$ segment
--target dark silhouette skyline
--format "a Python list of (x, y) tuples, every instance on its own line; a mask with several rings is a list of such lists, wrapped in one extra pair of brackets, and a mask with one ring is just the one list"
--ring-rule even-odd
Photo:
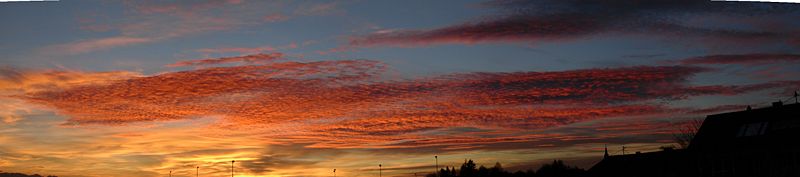
[(44, 176), (37, 174), (29, 175), (21, 173), (16, 173), (0, 172), (0, 177), (59, 177), (57, 176), (50, 175)]
[(439, 169), (438, 173), (430, 173), (424, 176), (427, 177), (505, 177), (581, 177), (586, 175), (586, 170), (577, 167), (566, 165), (562, 160), (554, 160), (550, 163), (544, 164), (536, 170), (531, 169), (514, 171), (508, 171), (503, 168), (500, 162), (496, 162), (493, 166), (487, 168), (486, 166), (482, 165), (478, 166), (472, 159), (465, 159), (465, 162), (459, 167), (448, 167)]
[(681, 149), (666, 148), (661, 151), (644, 153), (610, 156), (606, 154), (600, 162), (588, 170), (590, 175), (597, 176), (633, 177), (638, 176), (666, 177), (702, 176), (743, 177), (755, 176), (788, 177), (800, 176), (800, 142), (797, 138), (800, 134), (800, 103), (786, 105), (780, 100), (767, 107), (754, 109), (750, 107), (743, 108), (739, 111), (710, 115), (706, 118), (691, 139), (683, 139), (689, 141), (688, 147)]

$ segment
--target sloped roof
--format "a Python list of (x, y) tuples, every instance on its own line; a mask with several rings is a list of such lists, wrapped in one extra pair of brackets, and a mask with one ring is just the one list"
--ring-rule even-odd
[(797, 136), (800, 131), (800, 104), (791, 104), (748, 110), (711, 115), (706, 118), (699, 130), (690, 144), (689, 149), (706, 148), (715, 148), (728, 147), (725, 149), (730, 149), (730, 147), (759, 145), (763, 143), (770, 144), (779, 144), (791, 135)]
[(648, 174), (651, 176), (679, 176), (686, 173), (677, 169), (685, 169), (688, 164), (684, 163), (686, 161), (687, 155), (684, 150), (669, 150), (653, 152), (611, 156), (606, 157), (589, 169), (589, 173), (595, 176), (637, 176), (634, 174)]

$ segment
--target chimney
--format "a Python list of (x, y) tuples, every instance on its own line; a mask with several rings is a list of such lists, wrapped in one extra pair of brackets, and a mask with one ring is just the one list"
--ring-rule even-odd
[(778, 102), (773, 102), (772, 105), (772, 107), (779, 107), (783, 105), (782, 101), (776, 101)]

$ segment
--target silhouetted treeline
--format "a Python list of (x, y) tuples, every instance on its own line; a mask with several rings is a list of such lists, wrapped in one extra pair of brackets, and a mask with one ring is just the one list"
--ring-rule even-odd
[[(457, 169), (454, 167), (446, 167), (439, 170), (439, 177), (581, 177), (586, 176), (586, 171), (579, 168), (566, 165), (560, 160), (554, 160), (552, 163), (543, 165), (536, 171), (530, 169), (525, 171), (510, 172), (505, 170), (499, 162), (495, 163), (495, 165), (489, 168), (482, 165), (479, 167), (470, 159), (461, 165), (461, 167)], [(431, 173), (426, 175), (426, 177), (437, 177), (437, 174)]]
[[(46, 176), (42, 176), (38, 174), (28, 175), (20, 173), (9, 173), (1, 172), (0, 175), (0, 177), (44, 177)], [(58, 176), (53, 176), (49, 175), (45, 177), (57, 177)]]

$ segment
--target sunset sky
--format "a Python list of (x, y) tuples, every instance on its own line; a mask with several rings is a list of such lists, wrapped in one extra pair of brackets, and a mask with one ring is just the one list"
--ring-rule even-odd
[(378, 164), (383, 164), (383, 176), (404, 177), (433, 172), (435, 155), (440, 166), (458, 166), (468, 158), (490, 167), (497, 161), (510, 170), (536, 168), (557, 158), (586, 169), (601, 159), (606, 145), (612, 155), (636, 151), (655, 151), (662, 146), (674, 145), (672, 136), (682, 124), (715, 113), (759, 107), (790, 97), (800, 84), (800, 4), (770, 3), (714, 2), (698, 0), (598, 1), (558, 0), (520, 1), (364, 1), (262, 1), (240, 0), (218, 1), (66, 1), (52, 2), (0, 2), (0, 172), (38, 173), (68, 177), (133, 177), (168, 176), (194, 176), (199, 165), (200, 176), (228, 176), (232, 159), (238, 176), (332, 176), (334, 168), (338, 177), (378, 177)]

